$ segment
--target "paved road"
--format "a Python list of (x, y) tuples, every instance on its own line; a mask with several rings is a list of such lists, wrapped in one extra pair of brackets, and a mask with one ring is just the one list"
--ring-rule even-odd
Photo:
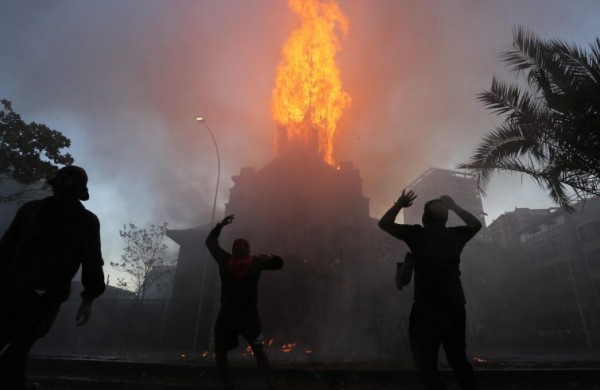
[[(191, 386), (169, 385), (149, 385), (137, 383), (85, 382), (62, 381), (58, 380), (47, 381), (41, 380), (44, 390), (94, 390), (98, 389), (109, 390), (213, 390), (221, 389), (217, 384), (211, 384)], [(418, 384), (404, 384), (380, 383), (374, 384), (358, 383), (291, 383), (284, 381), (278, 381), (275, 387), (279, 390), (403, 390), (423, 390), (422, 386)], [(599, 390), (600, 386), (576, 381), (547, 383), (549, 382), (531, 383), (516, 381), (512, 383), (481, 383), (481, 390)], [(265, 388), (257, 382), (242, 381), (237, 383), (237, 390), (256, 390)], [(452, 382), (448, 382), (448, 390), (458, 390), (457, 386)]]
[[(214, 365), (147, 363), (62, 359), (34, 359), (30, 362), (30, 376), (41, 383), (44, 390), (214, 390), (220, 388)], [(396, 389), (413, 390), (422, 389), (419, 383), (418, 374), (413, 370), (354, 366), (353, 368), (322, 365), (305, 366), (299, 365), (278, 366), (274, 364), (273, 373), (278, 390), (302, 390), (306, 389), (323, 390), (386, 390)], [(600, 390), (600, 367), (591, 366), (579, 367), (538, 366), (534, 368), (495, 367), (491, 368), (480, 367), (476, 369), (483, 390), (559, 390)], [(236, 377), (239, 390), (256, 390), (265, 388), (252, 365), (235, 366), (232, 374)], [(450, 372), (444, 371), (448, 390), (457, 390)]]

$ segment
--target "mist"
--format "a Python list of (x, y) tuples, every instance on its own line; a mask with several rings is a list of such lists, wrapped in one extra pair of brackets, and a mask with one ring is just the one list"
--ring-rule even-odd
[[(281, 49), (296, 21), (284, 1), (237, 0), (191, 2), (56, 1), (50, 2), (12, 1), (0, 3), (0, 93), (26, 121), (38, 121), (62, 132), (71, 139), (75, 163), (88, 169), (91, 199), (86, 206), (99, 215), (102, 225), (103, 249), (108, 260), (120, 256), (118, 229), (125, 223), (143, 224), (168, 222), (170, 228), (186, 228), (210, 221), (217, 171), (215, 151), (207, 131), (193, 119), (201, 113), (216, 136), (221, 157), (221, 181), (216, 214), (221, 217), (233, 182), (230, 177), (246, 166), (260, 168), (272, 159), (275, 127), (269, 111), (270, 100)], [(493, 75), (508, 76), (497, 56), (510, 46), (512, 28), (521, 25), (544, 37), (555, 37), (587, 45), (595, 37), (600, 8), (592, 2), (528, 1), (479, 2), (474, 0), (413, 2), (390, 0), (371, 1), (345, 0), (339, 5), (350, 21), (350, 34), (343, 40), (338, 62), (344, 87), (353, 102), (342, 118), (333, 152), (337, 161), (353, 161), (363, 180), (363, 194), (370, 199), (371, 216), (378, 217), (393, 202), (406, 184), (430, 167), (452, 168), (470, 155), (480, 137), (498, 122), (476, 99), (476, 94), (489, 87)], [(489, 219), (517, 207), (543, 207), (551, 205), (544, 192), (520, 177), (497, 177), (483, 203)]]

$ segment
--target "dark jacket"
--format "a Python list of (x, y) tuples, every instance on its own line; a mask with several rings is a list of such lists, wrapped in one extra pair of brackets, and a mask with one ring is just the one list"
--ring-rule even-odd
[(263, 270), (280, 270), (283, 266), (283, 261), (280, 257), (273, 255), (268, 255), (250, 256), (246, 259), (242, 258), (234, 258), (231, 253), (227, 252), (219, 246), (218, 239), (223, 226), (217, 223), (217, 226), (211, 230), (205, 242), (208, 249), (218, 265), (221, 282), (221, 304), (223, 309), (227, 310), (229, 309), (237, 311), (254, 309), (257, 305), (258, 295), (257, 289), (258, 281)]
[(395, 237), (406, 242), (414, 258), (414, 298), (416, 302), (439, 304), (465, 304), (465, 297), (460, 278), (460, 255), (465, 245), (477, 232), (467, 226), (449, 227), (425, 227), (418, 225), (408, 225), (394, 224), (386, 227), (386, 231)]
[(34, 290), (43, 291), (61, 302), (69, 297), (71, 281), (81, 265), (82, 269), (81, 280), (85, 290), (80, 295), (85, 299), (91, 300), (102, 294), (105, 288), (100, 240), (100, 226), (98, 218), (78, 201), (66, 204), (53, 197), (27, 202), (20, 208), (10, 226), (0, 241), (0, 291), (10, 296), (29, 294)]

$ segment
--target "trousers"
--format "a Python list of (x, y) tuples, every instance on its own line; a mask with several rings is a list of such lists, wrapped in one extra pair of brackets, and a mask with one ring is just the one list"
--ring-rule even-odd
[(36, 341), (43, 336), (48, 333), (57, 316), (61, 302), (51, 296), (39, 295), (33, 292), (29, 295), (16, 297), (6, 296), (0, 296), (0, 388), (8, 390), (24, 390), (26, 382), (26, 369), (29, 352)]
[(445, 387), (438, 369), (438, 354), (441, 345), (444, 349), (448, 363), (452, 368), (459, 386), (464, 390), (475, 390), (479, 388), (471, 365), (466, 355), (466, 314), (464, 304), (453, 304), (445, 305), (414, 302), (409, 319), (409, 337), (412, 356), (415, 364), (420, 373), (423, 382), (427, 390), (444, 390)]

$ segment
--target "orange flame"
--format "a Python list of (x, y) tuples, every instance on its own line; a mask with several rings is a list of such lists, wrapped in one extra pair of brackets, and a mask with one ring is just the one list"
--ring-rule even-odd
[(333, 165), (333, 139), (338, 121), (343, 111), (350, 103), (350, 96), (342, 90), (340, 74), (334, 60), (335, 54), (340, 48), (336, 32), (338, 28), (344, 37), (347, 33), (349, 26), (348, 20), (335, 3), (316, 0), (288, 0), (289, 7), (301, 19), (301, 26), (292, 32), (283, 49), (283, 59), (277, 69), (276, 84), (273, 92), (271, 106), (273, 117), (281, 128), (278, 132), (276, 140), (276, 148), (279, 152), (284, 145), (290, 142), (300, 143), (310, 150), (315, 151), (328, 163)]
[(280, 349), (281, 351), (286, 353), (290, 352), (296, 347), (297, 343), (290, 343), (282, 345), (281, 349)]

